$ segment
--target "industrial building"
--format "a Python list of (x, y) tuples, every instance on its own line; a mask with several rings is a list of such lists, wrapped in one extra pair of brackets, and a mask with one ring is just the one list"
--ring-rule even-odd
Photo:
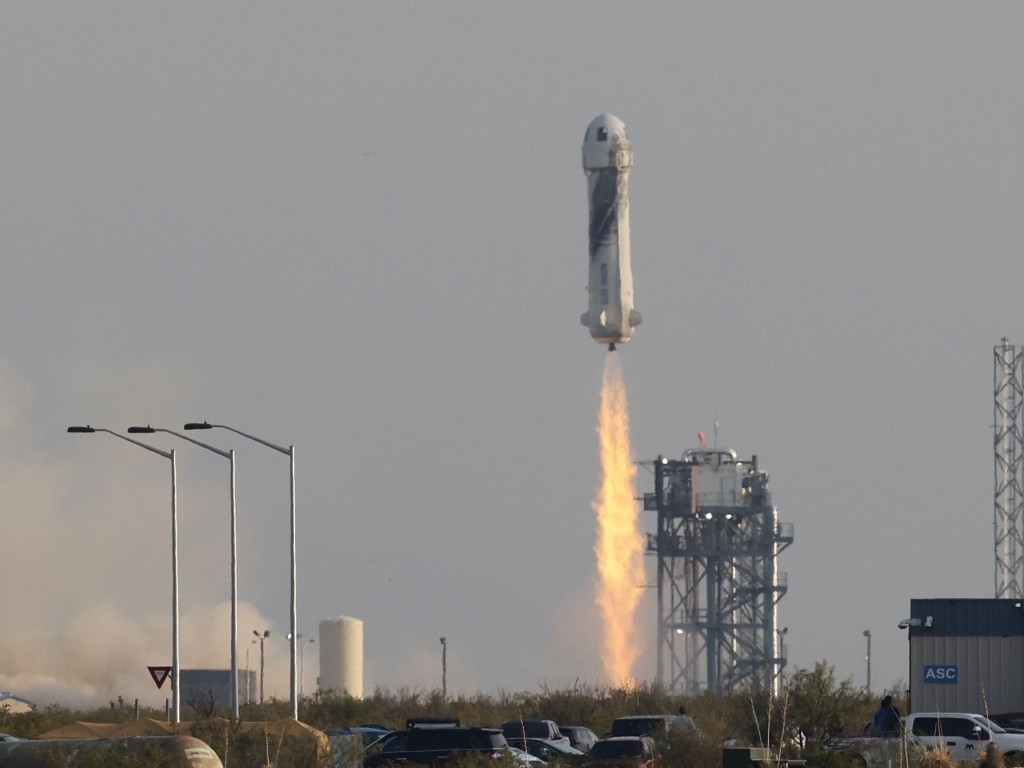
[(911, 599), (909, 617), (899, 622), (900, 628), (907, 631), (909, 644), (909, 686), (907, 707), (909, 712), (947, 711), (979, 713), (1002, 719), (1024, 716), (1024, 529), (1024, 349), (1003, 339), (993, 348), (994, 438), (994, 598)]
[[(181, 693), (181, 702), (183, 707), (213, 705), (219, 707), (229, 707), (231, 703), (231, 669), (181, 669), (180, 673)], [(255, 671), (247, 670), (239, 670), (239, 689), (238, 700), (242, 705), (250, 703), (251, 696), (256, 696), (258, 690)]]
[(741, 461), (734, 450), (704, 449), (689, 450), (677, 461), (660, 455), (656, 461), (642, 463), (654, 468), (655, 491), (644, 495), (644, 510), (657, 511), (657, 531), (648, 535), (647, 552), (657, 558), (657, 679), (668, 691), (693, 696), (703, 691), (728, 692), (751, 686), (779, 692), (785, 663), (784, 630), (778, 627), (777, 604), (787, 591), (786, 575), (778, 570), (778, 554), (794, 541), (792, 524), (780, 524), (768, 490), (768, 475), (758, 469), (757, 457)]
[(1020, 599), (911, 599), (910, 617), (898, 625), (909, 633), (909, 712), (936, 711), (986, 713), (993, 717), (1024, 714), (1024, 608)]

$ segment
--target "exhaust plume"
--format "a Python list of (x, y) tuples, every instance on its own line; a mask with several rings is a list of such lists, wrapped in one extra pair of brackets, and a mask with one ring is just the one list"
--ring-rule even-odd
[(628, 403), (618, 355), (609, 352), (606, 356), (598, 430), (602, 473), (602, 480), (598, 495), (592, 506), (597, 515), (598, 535), (596, 548), (598, 575), (596, 602), (600, 608), (604, 629), (602, 659), (606, 674), (613, 685), (626, 685), (634, 680), (633, 668), (640, 652), (635, 616), (646, 578), (643, 560), (643, 539), (638, 527), (635, 484), (636, 469), (630, 448)]

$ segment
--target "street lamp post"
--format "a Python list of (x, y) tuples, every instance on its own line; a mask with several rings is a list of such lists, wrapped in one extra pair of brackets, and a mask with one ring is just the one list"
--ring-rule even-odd
[(178, 543), (177, 489), (176, 476), (176, 455), (173, 449), (166, 452), (108, 429), (91, 427), (92, 426), (69, 426), (67, 433), (88, 433), (105, 432), (170, 460), (171, 464), (171, 538), (172, 562), (172, 723), (176, 725), (180, 722), (180, 667), (179, 646)]
[(447, 703), (447, 684), (446, 680), (447, 676), (447, 642), (446, 637), (441, 637), (440, 641), (442, 648), (442, 702)]
[(252, 639), (246, 649), (246, 665), (245, 669), (246, 677), (246, 705), (251, 704), (250, 677), (250, 652), (254, 644), (258, 643), (257, 639)]
[(285, 448), (226, 425), (209, 423), (205, 422), (191, 422), (184, 425), (184, 430), (195, 430), (219, 428), (227, 430), (289, 456), (290, 462), (290, 556), (291, 560), (290, 615), (290, 702), (292, 719), (298, 720), (297, 663), (297, 575), (296, 548), (296, 518), (295, 451), (294, 445)]
[(301, 647), (300, 653), (299, 676), (299, 697), (301, 698), (303, 694), (304, 684), (304, 649), (310, 644), (315, 643), (315, 638), (309, 638)]
[(257, 630), (253, 630), (253, 634), (257, 637), (260, 647), (260, 705), (264, 705), (264, 640), (270, 636), (270, 630), (265, 630), (261, 635)]
[(864, 630), (863, 634), (866, 639), (867, 648), (866, 651), (866, 689), (870, 694), (871, 688), (871, 634), (870, 630)]
[(230, 460), (230, 486), (231, 572), (231, 647), (230, 655), (231, 665), (231, 683), (230, 702), (232, 719), (236, 722), (240, 720), (238, 693), (238, 665), (237, 652), (238, 640), (237, 549), (236, 479), (235, 450), (225, 451), (171, 430), (158, 428), (134, 426), (128, 429), (128, 433), (143, 433), (148, 434), (161, 432), (173, 435)]

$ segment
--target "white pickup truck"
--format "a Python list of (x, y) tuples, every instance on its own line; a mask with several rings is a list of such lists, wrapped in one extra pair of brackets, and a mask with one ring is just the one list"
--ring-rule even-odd
[[(906, 748), (911, 757), (917, 752), (927, 748), (944, 748), (956, 761), (975, 763), (992, 742), (1002, 752), (1006, 766), (1024, 766), (1024, 733), (1010, 733), (978, 713), (916, 713), (906, 716), (902, 722), (907, 735)], [(831, 748), (855, 754), (867, 768), (884, 768), (898, 765), (903, 740), (897, 737), (856, 737), (835, 742)]]

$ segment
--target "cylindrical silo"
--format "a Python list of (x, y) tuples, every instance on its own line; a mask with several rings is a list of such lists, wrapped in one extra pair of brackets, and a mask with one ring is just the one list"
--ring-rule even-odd
[(354, 698), (363, 698), (363, 620), (350, 617), (340, 617), (321, 620), (319, 627), (319, 659), (320, 663), (319, 690), (328, 691), (346, 692)]

